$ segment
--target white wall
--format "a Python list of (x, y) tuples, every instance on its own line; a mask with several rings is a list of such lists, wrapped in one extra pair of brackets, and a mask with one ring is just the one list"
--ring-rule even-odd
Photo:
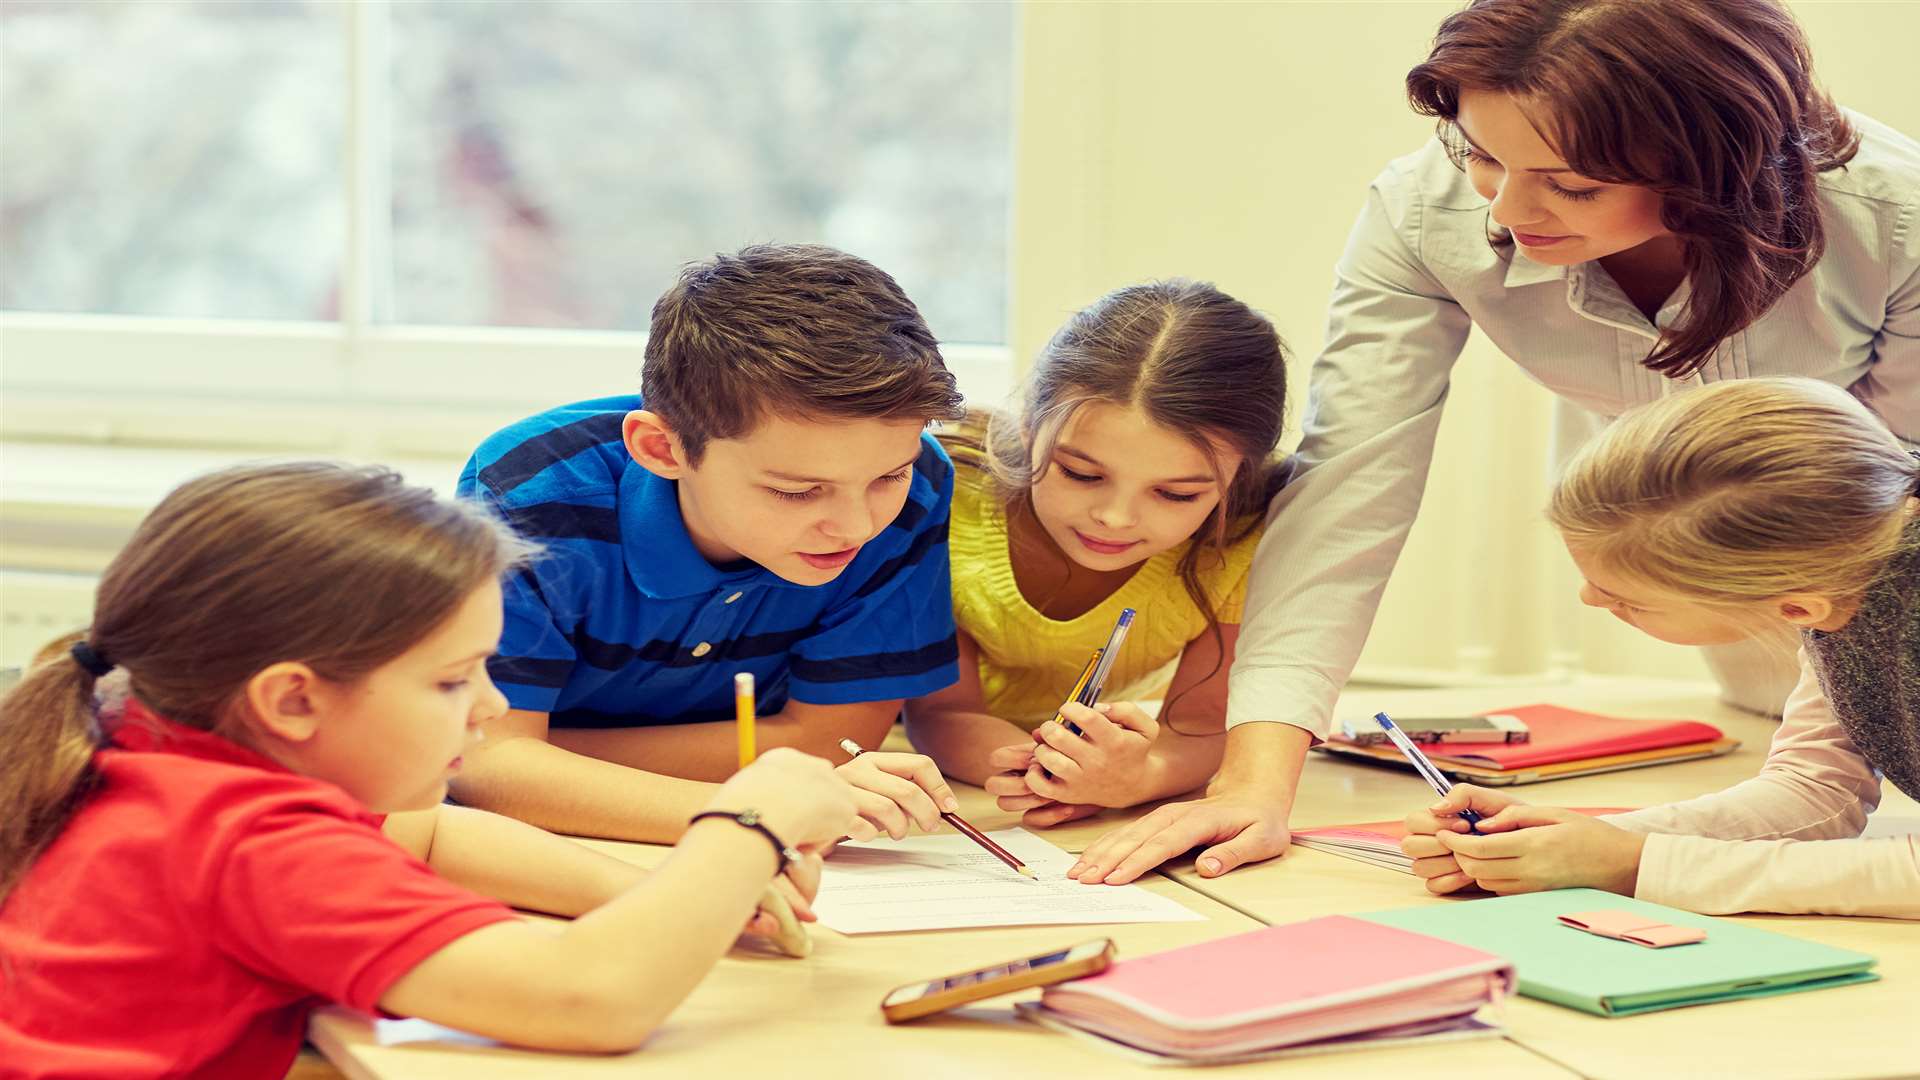
[[(1433, 127), (1406, 107), (1401, 82), (1454, 2), (1032, 3), (1027, 8), (1016, 187), (1012, 338), (1017, 362), (1031, 356), (1063, 315), (1115, 286), (1148, 277), (1182, 275), (1209, 279), (1274, 317), (1295, 352), (1294, 415), (1304, 403), (1304, 376), (1321, 338), (1332, 269), (1368, 183), (1387, 160), (1415, 148)], [(1659, 644), (1574, 603), (1572, 570), (1538, 513), (1545, 494), (1551, 398), (1476, 335), (1458, 367), (1423, 511), (1382, 606), (1359, 673), (1376, 677), (1526, 676), (1565, 668), (1704, 679), (1694, 651)], [(1812, 39), (1818, 70), (1842, 103), (1920, 135), (1920, 96), (1911, 77), (1911, 45), (1920, 39), (1920, 4), (1835, 1), (1792, 5)]]

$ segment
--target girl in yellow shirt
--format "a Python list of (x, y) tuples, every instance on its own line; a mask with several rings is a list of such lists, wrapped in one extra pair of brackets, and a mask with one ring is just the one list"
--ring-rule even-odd
[[(960, 682), (908, 705), (908, 734), (950, 776), (983, 785), (1030, 825), (1043, 826), (1185, 792), (1205, 782), (1220, 762), (1227, 687), (1250, 562), (1264, 525), (1265, 508), (1288, 471), (1273, 455), (1285, 421), (1285, 347), (1267, 319), (1208, 284), (1176, 280), (1122, 288), (1076, 314), (1046, 345), (1029, 376), (1019, 417), (977, 413), (940, 436), (957, 466), (949, 540), (960, 657)], [(1108, 680), (1109, 700), (1091, 709), (1063, 702), (1093, 650), (1103, 645), (1121, 609), (1139, 613)], [(1132, 702), (1166, 695), (1157, 720)], [(1053, 720), (1057, 713), (1074, 722), (1082, 735)]]

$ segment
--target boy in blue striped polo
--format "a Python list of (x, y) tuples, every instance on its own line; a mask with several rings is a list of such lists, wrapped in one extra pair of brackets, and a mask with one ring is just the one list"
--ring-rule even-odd
[[(461, 473), (459, 493), (486, 501), (547, 552), (505, 584), (505, 634), (489, 672), (513, 706), (453, 784), (457, 799), (569, 833), (653, 841), (672, 840), (734, 767), (733, 676), (751, 671), (760, 690), (759, 740), (840, 760), (840, 738), (878, 746), (905, 700), (941, 689), (958, 679), (946, 543), (953, 468), (926, 425), (959, 415), (961, 400), (924, 320), (891, 277), (865, 261), (823, 246), (756, 246), (689, 266), (654, 307), (639, 394), (577, 402), (527, 418), (486, 439)], [(849, 823), (854, 836), (936, 826), (938, 811), (958, 805), (930, 761), (916, 754), (865, 754), (841, 767), (871, 828)]]

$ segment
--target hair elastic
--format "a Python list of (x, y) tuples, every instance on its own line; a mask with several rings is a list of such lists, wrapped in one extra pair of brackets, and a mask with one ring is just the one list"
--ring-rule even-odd
[(111, 672), (116, 665), (105, 656), (98, 651), (87, 641), (81, 640), (71, 646), (70, 652), (75, 662), (96, 678), (103, 677)]

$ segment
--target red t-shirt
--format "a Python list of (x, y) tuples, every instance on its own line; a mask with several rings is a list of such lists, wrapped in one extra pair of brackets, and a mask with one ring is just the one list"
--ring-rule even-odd
[(335, 785), (294, 773), (224, 738), (168, 722), (131, 703), (126, 720), (94, 758), (99, 785), (0, 908), (0, 1078), (282, 1077), (297, 1053), (311, 1009), (330, 1000), (371, 1012), (391, 984), (430, 954), (479, 927), (516, 917), (510, 908), (447, 882), (381, 834), (381, 820)]

